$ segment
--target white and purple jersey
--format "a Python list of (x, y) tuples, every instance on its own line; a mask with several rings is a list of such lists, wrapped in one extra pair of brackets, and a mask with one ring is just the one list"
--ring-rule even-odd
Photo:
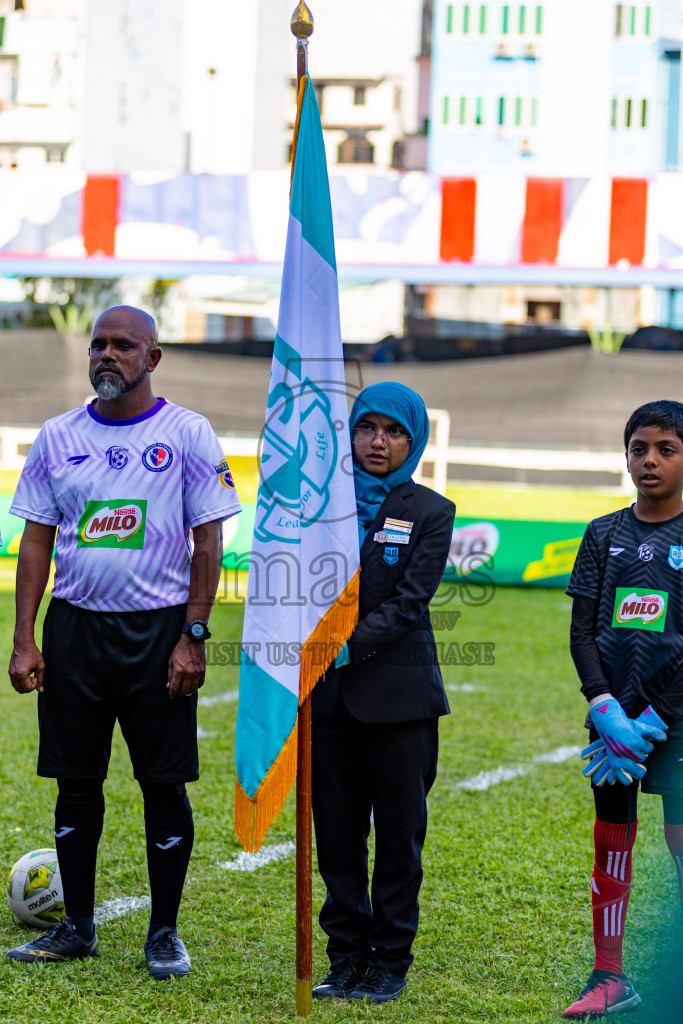
[(160, 398), (154, 407), (139, 417), (119, 421), (102, 417), (88, 404), (46, 421), (29, 452), (10, 511), (27, 520), (58, 526), (55, 557), (56, 567), (53, 595), (87, 610), (120, 612), (153, 609), (183, 604), (188, 600), (191, 556), (189, 530), (210, 521), (227, 518), (241, 510), (230, 472), (216, 435), (204, 417)]

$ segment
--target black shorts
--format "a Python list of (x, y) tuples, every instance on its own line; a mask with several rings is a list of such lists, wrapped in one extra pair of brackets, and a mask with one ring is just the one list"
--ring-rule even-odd
[(61, 599), (51, 600), (43, 628), (44, 693), (38, 695), (40, 742), (37, 772), (40, 776), (106, 778), (114, 726), (117, 718), (130, 753), (135, 778), (141, 781), (186, 782), (198, 779), (197, 725), (197, 695), (169, 699), (167, 687), (169, 657), (181, 634), (187, 607), (177, 606), (157, 610), (120, 613), (97, 612), (81, 609)]

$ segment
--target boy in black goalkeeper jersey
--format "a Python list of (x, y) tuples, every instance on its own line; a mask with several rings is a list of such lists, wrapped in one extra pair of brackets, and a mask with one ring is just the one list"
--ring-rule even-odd
[(636, 834), (638, 789), (663, 796), (665, 839), (676, 865), (681, 901), (683, 893), (683, 405), (674, 401), (657, 401), (638, 408), (627, 422), (624, 436), (628, 467), (637, 490), (635, 505), (590, 522), (583, 539), (567, 592), (573, 599), (570, 648), (588, 705), (592, 744), (582, 753), (589, 762), (584, 772), (591, 779), (595, 804), (595, 859), (592, 880), (593, 929), (596, 952), (595, 967), (578, 1000), (565, 1011), (565, 1018), (597, 1016), (635, 1006), (641, 1001), (622, 969), (623, 934), (631, 883), (631, 854)]

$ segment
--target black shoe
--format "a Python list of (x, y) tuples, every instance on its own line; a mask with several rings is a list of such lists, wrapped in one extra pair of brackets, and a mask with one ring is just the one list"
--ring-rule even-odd
[(95, 932), (89, 941), (83, 940), (76, 932), (68, 916), (51, 930), (35, 939), (6, 953), (6, 958), (26, 962), (59, 962), (90, 957), (98, 956), (98, 942)]
[(191, 962), (184, 943), (179, 938), (174, 930), (169, 929), (157, 933), (150, 939), (146, 941), (144, 948), (148, 971), (155, 980), (165, 980), (175, 976), (185, 976), (191, 973)]
[(405, 988), (407, 984), (406, 978), (391, 973), (384, 968), (375, 965), (371, 965), (360, 984), (349, 994), (348, 998), (359, 1000), (367, 999), (371, 1003), (383, 1003), (391, 1001), (397, 998)]
[(312, 989), (312, 996), (316, 999), (323, 999), (327, 998), (340, 999), (344, 998), (350, 994), (364, 977), (366, 969), (366, 964), (344, 959), (331, 966), (331, 970), (323, 980)]

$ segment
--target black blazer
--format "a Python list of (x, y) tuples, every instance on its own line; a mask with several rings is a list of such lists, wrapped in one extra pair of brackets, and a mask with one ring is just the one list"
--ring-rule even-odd
[[(449, 708), (438, 663), (428, 606), (442, 578), (451, 543), (455, 512), (454, 503), (429, 489), (410, 480), (390, 491), (361, 547), (359, 621), (348, 643), (352, 663), (339, 669), (330, 668), (312, 691), (312, 713), (314, 718), (328, 718), (334, 714), (341, 699), (355, 719), (367, 723), (387, 723), (426, 719), (448, 714)], [(396, 546), (374, 540), (374, 534), (382, 530), (386, 517), (413, 522), (409, 544)]]

